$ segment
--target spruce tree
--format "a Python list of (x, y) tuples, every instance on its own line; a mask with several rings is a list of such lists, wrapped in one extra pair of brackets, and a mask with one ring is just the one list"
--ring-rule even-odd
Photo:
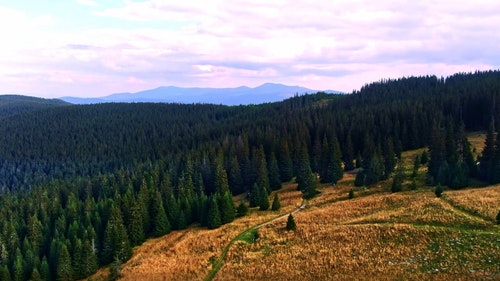
[(0, 280), (9, 281), (11, 281), (11, 278), (9, 270), (6, 264), (0, 264)]
[(269, 181), (270, 189), (273, 190), (279, 190), (281, 187), (280, 173), (277, 160), (274, 152), (272, 152), (270, 158), (268, 165)]
[(237, 208), (237, 217), (241, 217), (246, 215), (248, 212), (248, 207), (245, 203), (244, 200), (241, 200), (240, 203)]
[(497, 224), (499, 224), (500, 226), (500, 209), (497, 214), (496, 219)]
[(66, 246), (66, 245), (63, 244), (61, 249), (59, 251), (59, 256), (57, 260), (57, 270), (56, 275), (58, 280), (62, 281), (73, 280), (71, 261), (71, 258), (68, 250)]
[(229, 191), (227, 191), (222, 195), (218, 194), (217, 196), (220, 196), (219, 205), (220, 211), (221, 223), (224, 224), (229, 223), (233, 221), (235, 217), (235, 209), (232, 197)]
[(219, 211), (219, 207), (216, 199), (215, 196), (211, 196), (209, 206), (207, 218), (207, 227), (210, 229), (215, 229), (221, 226), (221, 219)]
[(145, 238), (144, 227), (142, 213), (139, 201), (135, 201), (130, 209), (130, 215), (129, 213), (130, 221), (128, 228), (128, 232), (131, 243), (134, 246), (139, 245), (143, 243)]
[(155, 204), (157, 204), (156, 210), (156, 214), (154, 214), (153, 231), (153, 236), (158, 237), (162, 236), (169, 233), (171, 229), (170, 223), (166, 215), (161, 198), (159, 192), (157, 197), (159, 197), (154, 200)]
[(399, 161), (396, 172), (393, 178), (393, 180), (391, 188), (391, 192), (398, 192), (402, 191), (402, 187), (404, 178), (404, 173), (402, 161)]
[(259, 186), (255, 183), (254, 183), (250, 192), (249, 199), (249, 207), (255, 207), (260, 205), (260, 200), (261, 196), (260, 194), (260, 190)]
[(276, 211), (280, 209), (281, 207), (280, 201), (279, 200), (278, 195), (276, 192), (273, 199), (271, 210), (274, 211)]
[(267, 188), (261, 186), (259, 194), (260, 192), (259, 207), (260, 207), (259, 210), (268, 210), (270, 206), (269, 200), (269, 196), (267, 190)]
[(289, 231), (295, 231), (296, 229), (296, 223), (292, 214), (291, 213), (288, 217), (286, 225), (286, 230)]
[(364, 185), (364, 181), (365, 175), (363, 170), (361, 168), (357, 173), (355, 178), (354, 185), (358, 187), (362, 186)]

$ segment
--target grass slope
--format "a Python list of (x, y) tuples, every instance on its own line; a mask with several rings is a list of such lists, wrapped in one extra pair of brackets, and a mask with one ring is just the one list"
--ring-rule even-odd
[[(121, 280), (202, 280), (208, 278), (215, 280), (448, 280), (500, 280), (500, 227), (495, 224), (495, 217), (500, 208), (500, 185), (454, 191), (445, 191), (440, 199), (436, 197), (431, 188), (423, 187), (413, 191), (408, 189), (410, 183), (406, 180), (404, 191), (399, 193), (389, 193), (391, 180), (379, 184), (368, 189), (361, 188), (355, 189), (355, 199), (348, 199), (348, 192), (353, 186), (354, 174), (345, 174), (344, 178), (336, 187), (322, 186), (320, 195), (308, 202), (307, 207), (294, 215), (298, 229), (294, 232), (285, 231), (286, 220), (273, 221), (258, 228), (258, 239), (254, 239), (256, 226), (297, 209), (302, 203), (301, 195), (292, 184), (287, 185), (280, 191), (281, 210), (277, 212), (252, 210), (250, 214), (216, 230), (209, 230), (195, 227), (150, 240), (135, 249), (133, 257), (123, 267)], [(412, 168), (410, 162), (420, 150), (404, 153), (405, 174), (410, 175)], [(423, 182), (426, 167), (419, 169), (418, 182)], [(104, 269), (93, 280), (103, 279), (106, 274)], [(213, 267), (220, 267), (218, 272)]]

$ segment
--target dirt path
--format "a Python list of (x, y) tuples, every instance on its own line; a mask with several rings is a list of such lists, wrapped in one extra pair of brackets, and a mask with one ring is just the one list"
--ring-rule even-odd
[(256, 225), (248, 228), (239, 234), (230, 241), (224, 248), (219, 259), (213, 265), (212, 269), (204, 280), (207, 281), (212, 281), (215, 276), (222, 266), (225, 260), (227, 253), (232, 245), (233, 245), (235, 241), (239, 240), (240, 237), (244, 235), (248, 232), (262, 227), (272, 223), (278, 220), (289, 216), (289, 214), (293, 214), (303, 210), (306, 206), (307, 201), (303, 200), (302, 205), (290, 213), (284, 214), (265, 222)]

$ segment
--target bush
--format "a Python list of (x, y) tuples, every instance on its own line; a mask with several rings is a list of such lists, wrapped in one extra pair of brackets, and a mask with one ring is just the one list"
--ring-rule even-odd
[(348, 197), (350, 198), (348, 199), (353, 199), (355, 197), (354, 192), (354, 190), (352, 189), (350, 189)]
[(500, 209), (496, 217), (497, 224), (499, 224), (500, 226)]
[(438, 198), (441, 197), (442, 194), (444, 190), (442, 186), (439, 184), (436, 186), (435, 193)]

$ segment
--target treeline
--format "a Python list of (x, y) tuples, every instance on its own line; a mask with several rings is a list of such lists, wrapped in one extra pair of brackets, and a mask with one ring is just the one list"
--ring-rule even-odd
[(207, 196), (200, 184), (195, 184), (196, 176), (187, 169), (176, 187), (172, 185), (169, 174), (155, 166), (143, 167), (141, 173), (130, 174), (125, 171), (120, 171), (114, 175), (102, 176), (91, 181), (80, 178), (69, 181), (56, 181), (35, 188), (28, 193), (4, 194), (1, 199), (0, 218), (0, 280), (71, 280), (85, 278), (96, 272), (98, 267), (114, 262), (119, 264), (129, 259), (132, 254), (132, 247), (140, 244), (150, 237), (158, 237), (177, 229), (184, 229), (194, 222), (211, 229), (233, 221), (236, 215), (245, 215), (245, 210), (237, 213), (228, 187), (226, 170), (220, 170), (215, 177), (216, 192)]
[[(94, 272), (98, 266), (127, 260), (131, 254), (131, 247), (140, 244), (148, 237), (163, 235), (173, 229), (182, 229), (195, 222), (212, 229), (231, 221), (237, 213), (230, 195), (245, 193), (247, 200), (238, 209), (241, 216), (248, 205), (265, 210), (269, 207), (268, 194), (281, 187), (281, 183), (295, 180), (306, 198), (316, 195), (316, 181), (335, 184), (343, 176), (343, 171), (359, 168), (356, 184), (369, 186), (390, 176), (402, 151), (428, 146), (430, 157), (428, 182), (456, 188), (466, 187), (471, 176), (498, 183), (500, 149), (498, 137), (500, 85), (500, 71), (489, 71), (455, 75), (445, 79), (432, 76), (404, 78), (373, 83), (349, 95), (330, 95), (322, 93), (294, 97), (279, 103), (232, 107), (216, 105), (147, 104), (107, 104), (58, 107), (21, 114), (3, 120), (0, 124), (0, 261), (0, 280), (41, 280), (82, 278)], [(470, 151), (465, 132), (488, 129), (487, 145), (477, 164)]]

